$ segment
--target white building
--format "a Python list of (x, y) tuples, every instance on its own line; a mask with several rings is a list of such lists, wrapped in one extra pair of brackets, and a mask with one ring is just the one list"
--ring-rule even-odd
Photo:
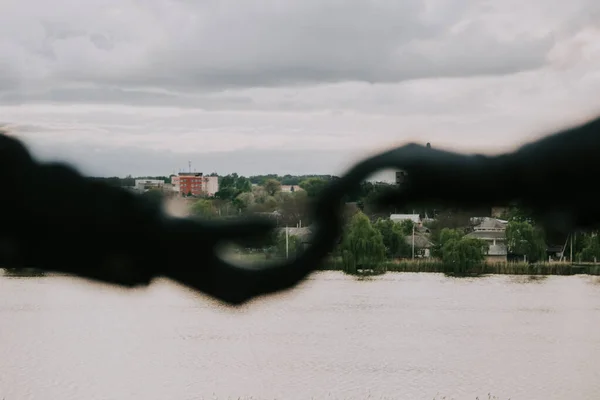
[(205, 192), (208, 196), (213, 196), (219, 191), (219, 187), (218, 176), (204, 176), (204, 184), (203, 188)]
[(410, 220), (418, 226), (422, 226), (422, 222), (419, 214), (391, 214), (389, 219), (393, 221), (393, 222), (400, 223), (406, 220)]
[(281, 192), (286, 193), (291, 193), (304, 190), (298, 185), (281, 185)]
[(165, 183), (165, 181), (163, 180), (145, 179), (136, 179), (135, 182), (135, 187), (134, 185), (135, 190), (143, 192), (148, 189), (157, 188), (162, 189)]

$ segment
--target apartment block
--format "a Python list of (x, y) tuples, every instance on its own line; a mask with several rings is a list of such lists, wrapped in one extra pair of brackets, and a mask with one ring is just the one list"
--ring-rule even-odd
[(204, 176), (203, 173), (191, 172), (186, 173), (182, 172), (177, 175), (171, 177), (171, 180), (174, 190), (182, 195), (205, 196), (213, 196), (219, 191), (218, 176)]

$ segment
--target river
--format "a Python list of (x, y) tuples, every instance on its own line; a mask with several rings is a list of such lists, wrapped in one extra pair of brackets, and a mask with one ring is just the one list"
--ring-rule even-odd
[(579, 276), (532, 279), (510, 276), (456, 279), (437, 274), (388, 274), (368, 280), (359, 280), (334, 272), (319, 272), (294, 291), (252, 303), (240, 309), (229, 309), (164, 280), (144, 289), (123, 290), (65, 277), (18, 278), (0, 277), (0, 400), (138, 399), (155, 400), (239, 399), (434, 399), (488, 399), (488, 392), (502, 400), (600, 399), (600, 281), (597, 277)]

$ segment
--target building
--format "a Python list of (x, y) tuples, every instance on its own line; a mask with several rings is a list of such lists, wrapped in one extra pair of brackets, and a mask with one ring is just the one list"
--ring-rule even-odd
[(178, 193), (180, 193), (180, 179), (178, 175), (171, 175), (171, 183), (173, 186), (173, 190)]
[(507, 262), (506, 229), (506, 222), (493, 218), (483, 218), (481, 223), (474, 228), (474, 231), (466, 235), (466, 237), (481, 239), (488, 243), (489, 247), (486, 256), (486, 262)]
[(301, 191), (304, 190), (297, 185), (281, 185), (281, 192), (288, 193), (292, 193), (297, 191)]
[(219, 190), (219, 183), (218, 178), (220, 177), (212, 175), (214, 176), (204, 176), (203, 179), (203, 188), (205, 195), (210, 196), (214, 196)]
[[(418, 258), (427, 258), (431, 257), (431, 249), (433, 246), (433, 244), (425, 234), (421, 233), (415, 233), (414, 237), (415, 257)], [(409, 235), (404, 237), (406, 243), (411, 246), (413, 245), (413, 235)]]
[(203, 173), (189, 172), (188, 173), (182, 172), (176, 176), (172, 176), (171, 180), (174, 190), (182, 195), (205, 196), (214, 196), (219, 190), (218, 176), (204, 176)]
[(165, 180), (145, 179), (136, 179), (134, 185), (134, 189), (139, 192), (143, 192), (150, 189), (162, 189), (165, 184)]
[(422, 221), (419, 214), (391, 214), (389, 219), (393, 221), (393, 222), (400, 223), (406, 220), (411, 220), (417, 227), (421, 227), (422, 225)]

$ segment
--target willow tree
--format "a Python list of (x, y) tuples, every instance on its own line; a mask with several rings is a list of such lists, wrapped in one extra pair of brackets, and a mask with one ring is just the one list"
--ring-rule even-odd
[(524, 257), (531, 262), (543, 261), (546, 256), (546, 245), (543, 231), (539, 228), (526, 221), (513, 220), (507, 224), (506, 233), (506, 240), (509, 253)]
[(576, 254), (579, 261), (588, 262), (597, 262), (600, 258), (600, 237), (595, 231), (593, 233), (582, 235), (582, 250)]
[(443, 244), (442, 251), (442, 260), (445, 266), (453, 269), (455, 273), (462, 272), (468, 272), (483, 263), (488, 249), (488, 244), (484, 241), (480, 239), (466, 237), (458, 238), (454, 237), (450, 234), (448, 234), (449, 239)]
[(371, 269), (377, 271), (382, 271), (386, 253), (386, 248), (381, 233), (373, 227), (368, 217), (361, 212), (357, 212), (351, 219), (340, 248), (341, 249), (344, 272), (354, 274), (360, 269)]
[[(381, 233), (384, 244), (386, 248), (386, 254), (387, 258), (406, 257), (410, 257), (412, 250), (411, 246), (406, 242), (405, 237), (412, 233), (412, 225), (409, 234), (406, 234), (405, 227), (401, 224), (395, 222), (389, 219), (384, 219), (380, 218), (372, 226)], [(408, 222), (412, 224), (412, 220)]]

